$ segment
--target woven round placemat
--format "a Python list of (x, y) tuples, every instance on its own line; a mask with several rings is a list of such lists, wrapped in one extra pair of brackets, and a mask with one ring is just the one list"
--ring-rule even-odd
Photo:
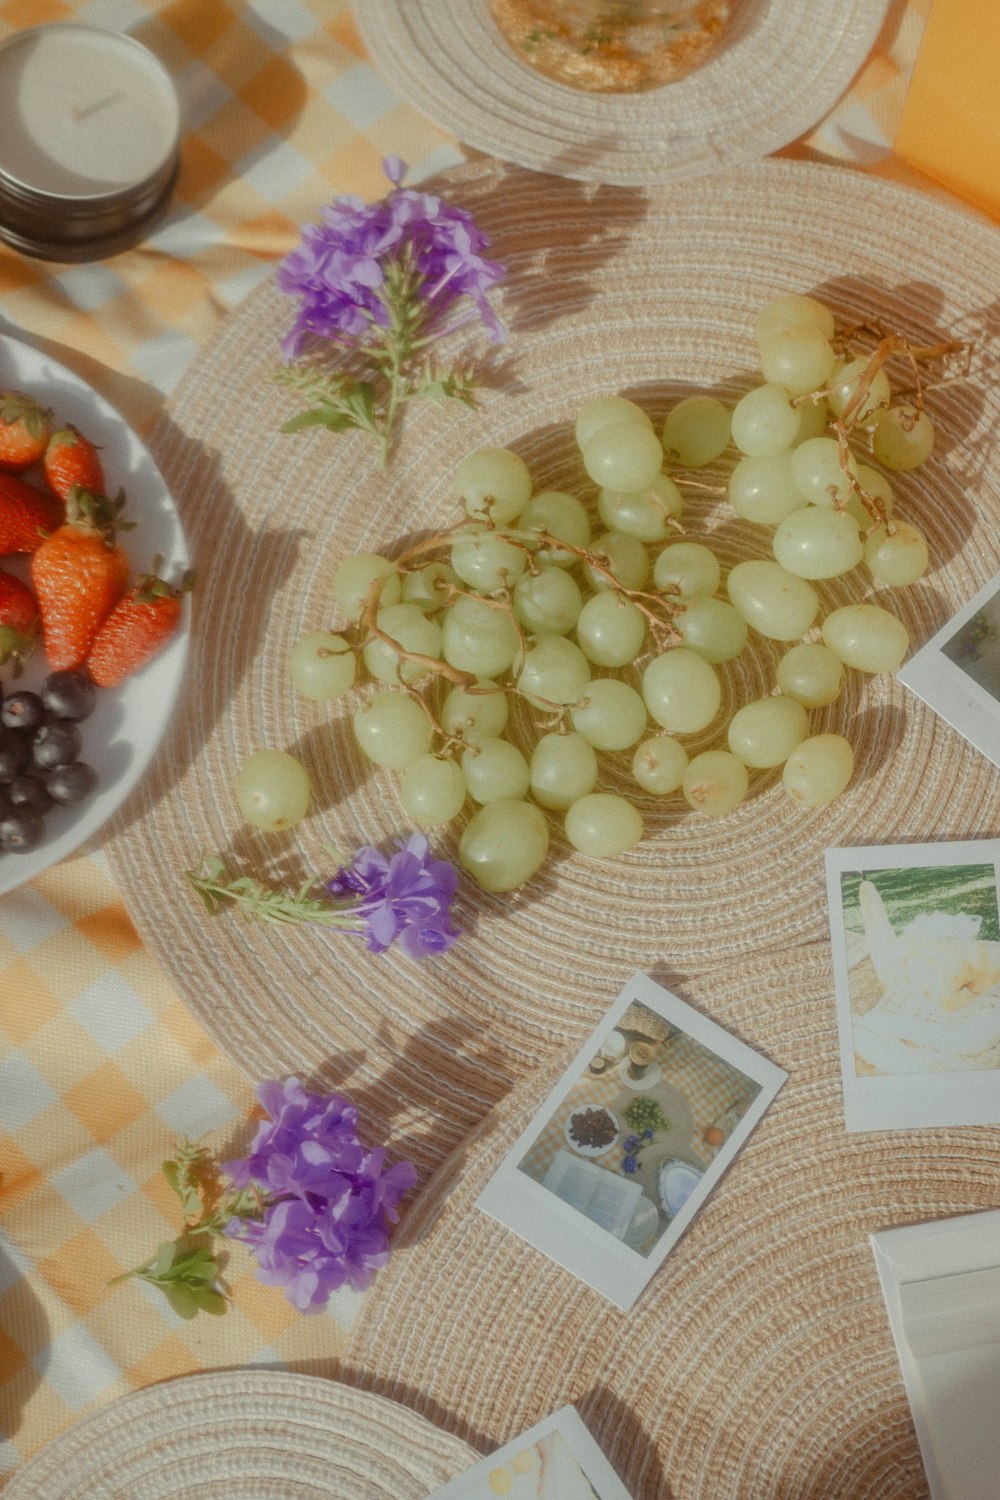
[(800, 0), (794, 5), (773, 5), (764, 0), (734, 0), (732, 21), (721, 43), (697, 70), (649, 93), (587, 93), (551, 80), (522, 60), (497, 28), (486, 0), (361, 0), (354, 5), (357, 22), (372, 61), (407, 99), (463, 143), (510, 162), (573, 178), (626, 185), (655, 184), (710, 175), (764, 156), (793, 141), (823, 117), (843, 93), (876, 40), (887, 6), (884, 0)]
[(423, 1417), (382, 1397), (317, 1377), (253, 1368), (186, 1376), (122, 1397), (58, 1436), (16, 1474), (3, 1493), (11, 1500), (243, 1500), (420, 1500), (477, 1460), (478, 1454), (457, 1437), (441, 1431)]
[(485, 1449), (507, 1441), (562, 1403), (573, 1402), (632, 1495), (687, 1500), (924, 1500), (928, 1492), (868, 1236), (879, 1229), (992, 1207), (997, 1203), (996, 1132), (984, 1129), (922, 1130), (859, 1135), (845, 1134), (830, 963), (822, 944), (789, 955), (770, 955), (684, 983), (682, 997), (788, 1070), (788, 1080), (748, 1142), (629, 1312), (623, 1313), (473, 1204), (570, 1059), (517, 1087), (425, 1188), (401, 1228), (391, 1263), (362, 1305), (344, 1360), (356, 1379), (441, 1421)]
[[(830, 808), (803, 812), (768, 772), (732, 816), (701, 820), (677, 798), (640, 798), (647, 836), (627, 857), (601, 862), (571, 852), (557, 823), (543, 872), (513, 896), (490, 896), (463, 877), (456, 912), (464, 937), (434, 962), (368, 954), (357, 939), (319, 930), (255, 927), (228, 913), (209, 920), (181, 876), (206, 848), (260, 878), (292, 884), (332, 863), (325, 847), (385, 846), (408, 831), (394, 774), (375, 770), (354, 746), (348, 708), (311, 705), (291, 690), (286, 654), (301, 633), (336, 620), (328, 592), (336, 564), (355, 550), (398, 551), (406, 539), (455, 519), (451, 476), (461, 455), (486, 443), (512, 446), (526, 458), (539, 488), (573, 488), (592, 503), (572, 439), (572, 418), (587, 397), (618, 390), (639, 400), (658, 424), (676, 397), (710, 387), (732, 401), (754, 381), (753, 310), (774, 293), (816, 290), (844, 321), (874, 317), (926, 343), (946, 332), (980, 340), (975, 377), (930, 393), (940, 444), (933, 461), (896, 482), (900, 509), (928, 534), (934, 572), (889, 601), (919, 644), (1000, 567), (1000, 476), (990, 457), (1000, 413), (996, 363), (1000, 238), (981, 221), (848, 171), (788, 162), (766, 162), (690, 190), (593, 189), (494, 163), (458, 168), (439, 184), (480, 218), (510, 275), (499, 303), (511, 340), (487, 367), (480, 408), (412, 408), (391, 464), (383, 470), (364, 436), (280, 434), (294, 403), (270, 378), (292, 308), (267, 284), (236, 311), (181, 384), (150, 442), (180, 509), (198, 572), (193, 648), (185, 693), (168, 744), (117, 825), (108, 852), (142, 935), (218, 1042), (256, 1078), (295, 1070), (352, 1091), (370, 1128), (395, 1138), (423, 1166), (437, 1164), (514, 1080), (587, 1031), (630, 973), (666, 961), (681, 973), (826, 936), (823, 851), (829, 845), (975, 836), (996, 830), (1000, 793), (996, 769), (892, 678), (853, 676), (838, 703), (814, 716), (815, 727), (843, 730), (857, 747), (854, 783)], [(242, 826), (231, 788), (240, 761), (260, 746), (284, 747), (303, 757), (317, 789), (317, 810), (291, 836), (267, 837)], [(723, 563), (768, 552), (769, 533), (714, 511), (693, 491), (684, 514), (694, 537), (709, 529)], [(724, 673), (726, 706), (771, 690), (776, 655), (760, 643)], [(820, 586), (827, 606), (857, 595), (856, 579)], [(627, 788), (628, 756), (607, 761), (605, 784)], [(441, 854), (455, 856), (458, 838), (454, 829), (433, 839)]]

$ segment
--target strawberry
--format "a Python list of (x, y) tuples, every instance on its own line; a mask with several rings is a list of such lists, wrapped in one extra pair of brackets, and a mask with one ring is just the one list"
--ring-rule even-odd
[(71, 489), (76, 485), (95, 494), (103, 494), (105, 487), (103, 470), (96, 446), (73, 427), (68, 425), (53, 432), (44, 451), (43, 468), (48, 483), (53, 492), (65, 502)]
[(52, 427), (52, 413), (28, 395), (18, 391), (0, 392), (0, 469), (8, 472), (21, 473), (43, 457)]
[(19, 673), (34, 646), (38, 628), (39, 616), (37, 601), (28, 586), (12, 575), (0, 569), (0, 666), (12, 660), (15, 664), (15, 675)]
[(119, 520), (125, 496), (121, 494), (114, 500), (77, 488), (70, 492), (65, 523), (52, 533), (34, 553), (31, 562), (32, 579), (39, 602), (45, 648), (52, 671), (77, 670), (86, 660), (98, 630), (128, 586), (129, 560), (116, 539), (116, 531), (130, 524)]
[(47, 535), (60, 526), (65, 518), (63, 506), (59, 501), (26, 481), (11, 474), (0, 472), (0, 554), (35, 551)]
[(190, 588), (192, 579), (189, 573), (185, 575), (180, 585), (174, 588), (154, 573), (142, 576), (114, 607), (98, 631), (87, 662), (87, 668), (93, 681), (100, 687), (115, 687), (155, 655), (173, 634), (181, 618), (183, 593)]

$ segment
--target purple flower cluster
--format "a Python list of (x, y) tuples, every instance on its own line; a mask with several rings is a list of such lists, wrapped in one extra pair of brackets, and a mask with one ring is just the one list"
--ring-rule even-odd
[(231, 1219), (225, 1233), (253, 1247), (262, 1283), (283, 1287), (291, 1303), (302, 1312), (320, 1311), (333, 1291), (347, 1285), (360, 1290), (369, 1284), (374, 1271), (388, 1262), (388, 1224), (397, 1222), (399, 1201), (416, 1183), (416, 1169), (408, 1161), (386, 1167), (384, 1150), (364, 1147), (357, 1135), (357, 1110), (345, 1099), (336, 1095), (323, 1096), (308, 1091), (297, 1078), (261, 1083), (256, 1095), (271, 1118), (261, 1123), (246, 1159), (226, 1163), (223, 1168), (239, 1190), (256, 1184), (264, 1193), (265, 1209), (262, 1221)]
[(379, 954), (396, 941), (409, 957), (421, 958), (444, 951), (457, 940), (458, 934), (451, 922), (450, 903), (457, 885), (457, 872), (451, 864), (431, 857), (427, 838), (415, 833), (389, 858), (372, 848), (361, 848), (348, 866), (342, 867), (328, 884), (328, 892), (337, 899), (355, 898), (354, 912), (361, 918), (368, 950)]
[[(389, 328), (392, 318), (386, 290), (391, 264), (406, 268), (426, 312), (419, 332), (436, 336), (453, 331), (478, 313), (492, 341), (503, 342), (505, 334), (486, 296), (503, 275), (505, 268), (481, 255), (490, 242), (467, 212), (445, 203), (439, 196), (400, 187), (407, 167), (396, 157), (388, 157), (382, 167), (394, 188), (381, 200), (368, 206), (356, 195), (338, 197), (322, 211), (322, 224), (305, 226), (301, 245), (281, 262), (276, 275), (280, 290), (301, 300), (297, 317), (282, 346), (286, 359), (296, 358), (309, 334), (350, 346), (365, 342), (376, 330)], [(468, 297), (473, 309), (449, 321), (458, 301)]]

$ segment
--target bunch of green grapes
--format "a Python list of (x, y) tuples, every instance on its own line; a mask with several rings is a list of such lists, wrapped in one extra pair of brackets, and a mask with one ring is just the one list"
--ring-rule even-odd
[[(927, 547), (915, 526), (894, 518), (891, 484), (868, 458), (891, 470), (909, 469), (929, 456), (934, 432), (918, 396), (895, 404), (883, 364), (901, 341), (884, 340), (868, 358), (837, 357), (832, 316), (815, 298), (791, 295), (765, 306), (755, 326), (764, 381), (731, 409), (709, 394), (690, 397), (671, 408), (660, 435), (639, 405), (616, 395), (589, 400), (576, 415), (575, 436), (585, 477), (597, 490), (591, 506), (567, 490), (536, 490), (525, 462), (508, 448), (479, 448), (459, 462), (453, 480), (463, 517), (452, 529), (393, 558), (373, 553), (348, 558), (336, 569), (331, 596), (349, 624), (344, 633), (315, 630), (294, 645), (289, 663), (296, 688), (313, 699), (330, 700), (368, 683), (352, 718), (356, 742), (371, 762), (400, 773), (399, 796), (408, 819), (422, 828), (445, 825), (472, 809), (460, 837), (459, 860), (485, 889), (506, 892), (531, 879), (547, 856), (550, 818), (559, 817), (570, 845), (588, 856), (614, 858), (641, 839), (644, 821), (635, 800), (601, 788), (602, 758), (628, 756), (638, 797), (679, 795), (700, 815), (726, 815), (745, 798), (751, 771), (781, 767), (784, 789), (802, 805), (823, 807), (843, 791), (854, 769), (851, 745), (838, 733), (809, 734), (809, 713), (839, 696), (845, 666), (869, 673), (895, 671), (909, 647), (905, 625), (881, 605), (854, 603), (819, 617), (821, 602), (813, 583), (863, 566), (879, 584), (906, 585), (927, 569)], [(773, 559), (739, 561), (726, 577), (712, 548), (683, 534), (683, 473), (715, 462), (733, 444), (739, 452), (726, 492), (737, 515), (773, 528)], [(753, 634), (789, 646), (778, 666), (774, 692), (737, 709), (719, 746), (689, 757), (684, 738), (706, 732), (719, 716), (723, 696), (718, 667), (746, 650)], [(533, 726), (533, 745), (523, 750), (525, 713)]]

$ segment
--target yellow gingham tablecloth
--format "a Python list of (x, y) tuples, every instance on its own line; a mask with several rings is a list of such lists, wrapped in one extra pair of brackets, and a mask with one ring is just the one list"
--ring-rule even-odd
[[(0, 1481), (48, 1439), (98, 1405), (130, 1389), (188, 1371), (230, 1365), (279, 1365), (331, 1374), (357, 1299), (341, 1295), (324, 1315), (303, 1318), (277, 1291), (262, 1287), (238, 1249), (230, 1267), (234, 1305), (225, 1317), (182, 1322), (153, 1289), (134, 1282), (108, 1289), (107, 1280), (141, 1260), (179, 1228), (177, 1205), (159, 1170), (179, 1139), (208, 1136), (221, 1145), (252, 1108), (254, 1081), (218, 1053), (139, 940), (99, 851), (92, 848), (0, 899)], [(458, 146), (395, 95), (364, 54), (346, 0), (85, 0), (0, 0), (0, 35), (43, 22), (76, 19), (131, 32), (161, 57), (176, 81), (183, 109), (182, 169), (171, 212), (149, 242), (100, 264), (61, 265), (32, 260), (0, 245), (0, 328), (25, 336), (80, 373), (143, 434), (194, 355), (336, 192), (352, 191), (371, 199), (385, 190), (380, 161), (392, 152), (409, 162), (413, 181), (462, 160)], [(848, 95), (825, 122), (786, 153), (846, 162), (884, 175), (911, 176), (890, 153), (931, 0), (894, 0), (878, 44)]]

